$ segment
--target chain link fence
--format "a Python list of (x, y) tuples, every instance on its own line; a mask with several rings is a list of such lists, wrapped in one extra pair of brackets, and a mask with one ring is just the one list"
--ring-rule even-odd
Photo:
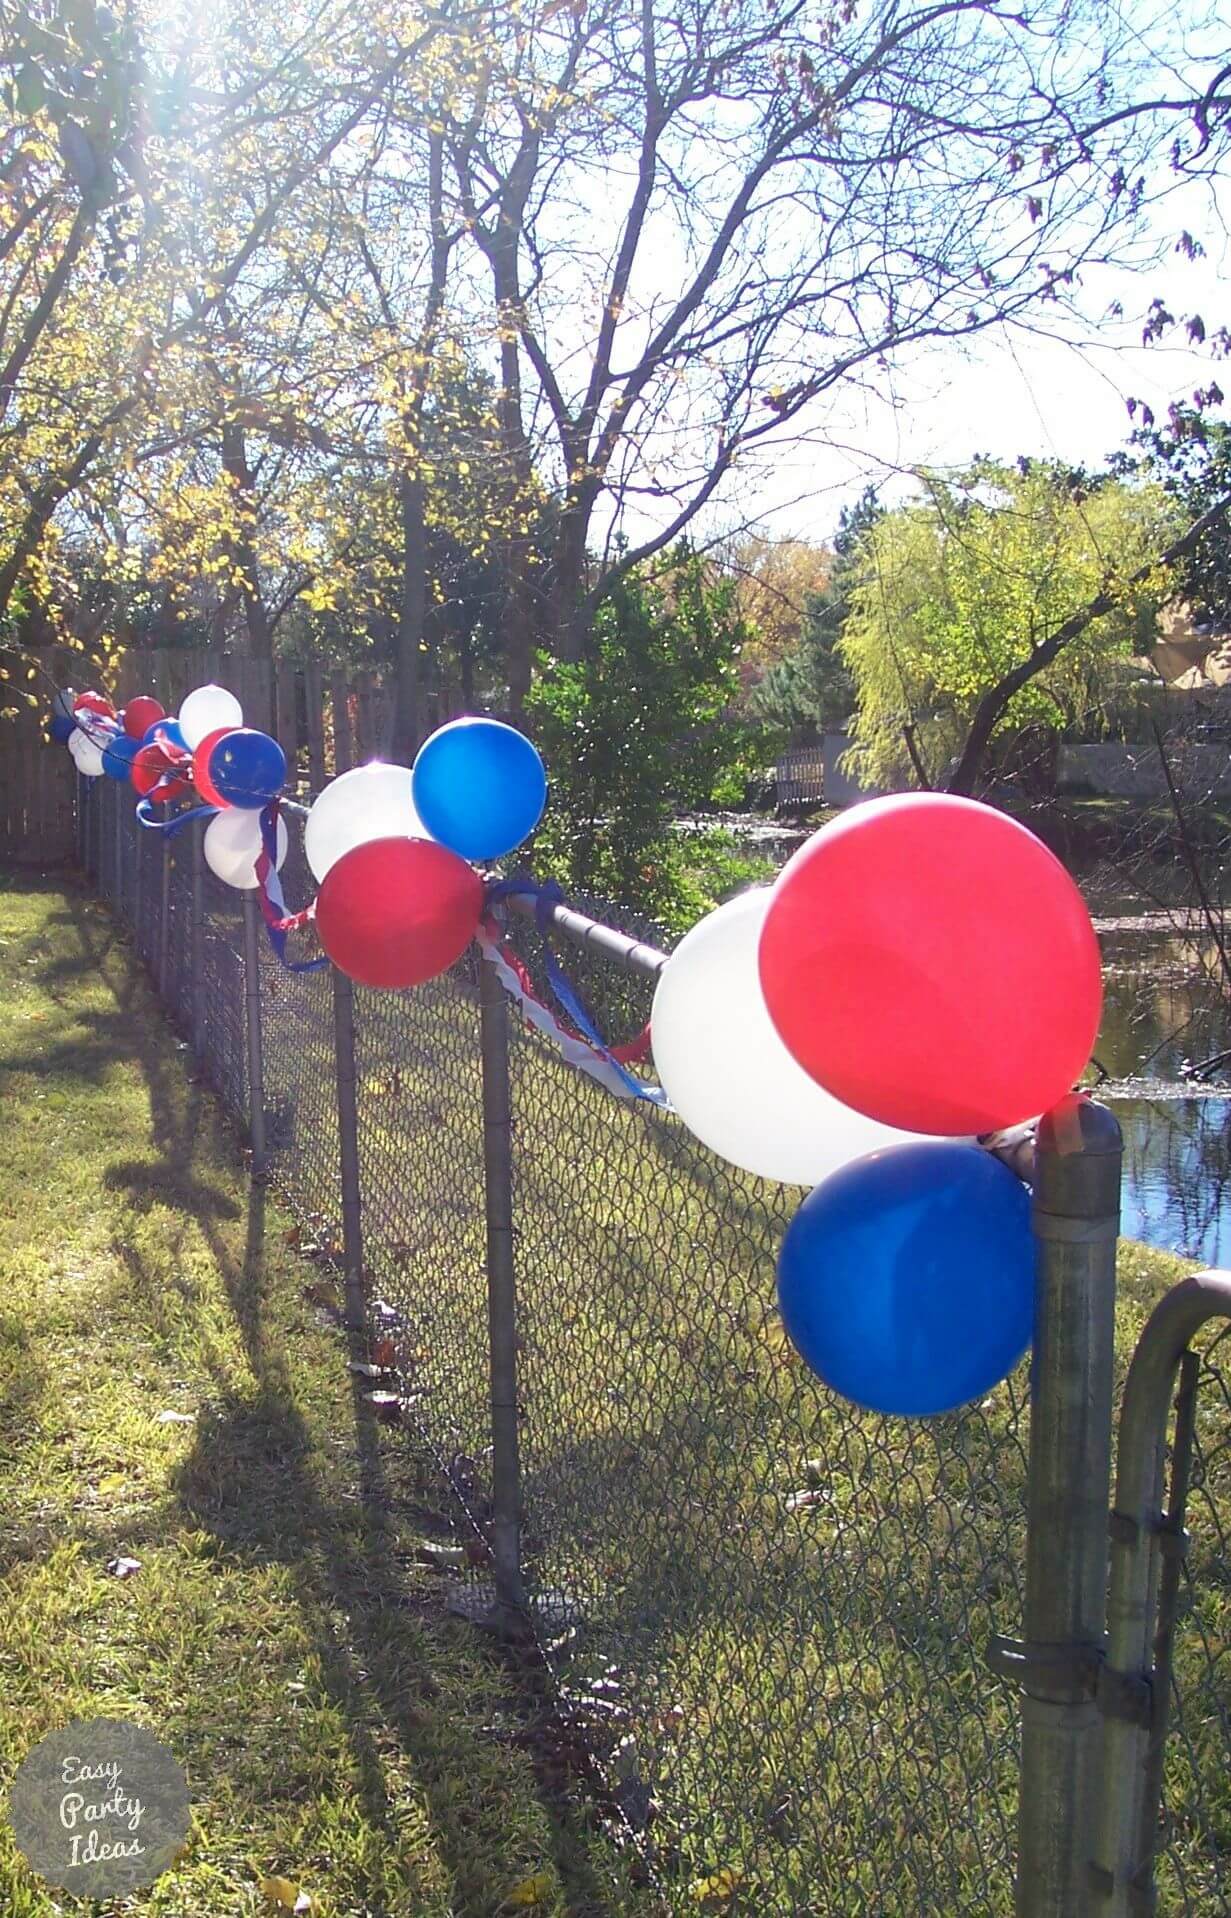
[[(560, 1741), (583, 1756), (673, 1912), (1001, 1916), (1013, 1908), (1020, 1700), (986, 1665), (989, 1640), (1021, 1629), (1028, 1462), (1028, 1369), (960, 1413), (927, 1421), (881, 1420), (827, 1394), (789, 1352), (777, 1315), (773, 1279), (778, 1242), (801, 1194), (735, 1172), (654, 1106), (616, 1099), (515, 1020), (509, 1032), (521, 1551), (528, 1616), (552, 1682)], [(264, 1161), (316, 1250), (341, 1267), (355, 1255), (345, 1216), (340, 1093), (352, 1064), (364, 1291), (372, 1340), (387, 1340), (412, 1425), (449, 1486), (462, 1565), (453, 1575), (456, 1609), (483, 1612), (500, 1497), (494, 1470), (481, 997), (477, 954), (415, 993), (383, 994), (280, 967), (261, 938), (258, 961), (261, 1058), (248, 1048), (244, 902), (203, 868), (196, 827), (170, 841), (135, 824), (130, 797), (102, 779), (82, 790), (81, 858), (146, 960), (171, 1015), (236, 1121), (248, 1121), (251, 1073), (263, 1063)], [(1206, 1351), (1189, 1513), (1195, 1538), (1181, 1596), (1158, 1909), (1203, 1918), (1230, 1911), (1231, 1872), (1231, 1337)], [(653, 984), (586, 950), (570, 954), (569, 973), (615, 1039), (644, 1026)], [(312, 891), (294, 819), (283, 889), (298, 904)], [(509, 933), (531, 977), (542, 977), (542, 937), (519, 919)], [(642, 938), (654, 928), (605, 912), (606, 921)]]

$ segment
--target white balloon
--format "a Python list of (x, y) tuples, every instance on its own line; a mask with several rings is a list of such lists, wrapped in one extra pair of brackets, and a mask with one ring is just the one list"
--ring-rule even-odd
[(706, 916), (683, 938), (660, 975), (652, 1007), (651, 1040), (657, 1075), (682, 1120), (703, 1143), (732, 1163), (759, 1176), (788, 1183), (811, 1186), (846, 1163), (873, 1150), (918, 1138), (853, 1112), (811, 1079), (789, 1054), (772, 1023), (761, 990), (756, 954), (771, 892), (767, 886), (747, 891)]
[(118, 722), (84, 709), (72, 715), (75, 731), (69, 742), (70, 750), (74, 740), (79, 739), (86, 743), (92, 742), (101, 751), (122, 729)]
[(194, 751), (211, 732), (224, 728), (237, 728), (243, 725), (242, 708), (237, 698), (225, 688), (212, 683), (196, 689), (185, 698), (179, 710), (178, 721), (188, 748)]
[(103, 775), (102, 747), (84, 731), (77, 727), (68, 743), (69, 750), (80, 773), (89, 779)]
[(368, 841), (387, 837), (431, 838), (412, 804), (412, 775), (409, 767), (374, 761), (340, 775), (327, 785), (308, 812), (304, 833), (304, 854), (318, 884), (343, 854)]
[[(257, 886), (255, 867), (262, 843), (259, 812), (251, 809), (229, 808), (216, 816), (208, 825), (203, 836), (202, 849), (207, 864), (220, 880), (238, 890), (255, 890)], [(285, 821), (279, 815), (276, 833), (276, 866), (280, 869), (285, 861), (289, 843)]]

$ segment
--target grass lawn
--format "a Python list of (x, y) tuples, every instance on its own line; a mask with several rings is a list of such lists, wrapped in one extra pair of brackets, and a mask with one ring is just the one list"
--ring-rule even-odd
[[(112, 918), (81, 890), (23, 886), (0, 905), (0, 1106), (11, 1178), (0, 1196), (0, 1325), (12, 1617), (0, 1632), (0, 1759), (11, 1765), (47, 1729), (76, 1715), (132, 1714), (165, 1738), (188, 1768), (198, 1823), (190, 1856), (141, 1904), (155, 1912), (260, 1912), (262, 1875), (285, 1875), (336, 1914), (643, 1913), (650, 1896), (612, 1880), (622, 1861), (517, 1738), (526, 1684), (445, 1612), (439, 1582), (415, 1550), (441, 1521), (435, 1477), (402, 1433), (376, 1429), (349, 1389), (345, 1345), (303, 1295), (320, 1274), (292, 1253), (287, 1219), (241, 1176), (236, 1142), (197, 1087)], [(773, 1246), (798, 1197), (724, 1168), (671, 1119), (612, 1101), (516, 1030), (513, 1051), (524, 1494), (532, 1585), (574, 1599), (581, 1629), (559, 1660), (560, 1686), (589, 1719), (609, 1784), (654, 1845), (671, 1911), (737, 1918), (914, 1918), (918, 1912), (1000, 1918), (1008, 1908), (1016, 1781), (1016, 1700), (983, 1663), (990, 1633), (1019, 1629), (1025, 1462), (1024, 1370), (976, 1405), (938, 1421), (877, 1421), (820, 1390), (787, 1349), (772, 1296)], [(460, 978), (404, 996), (357, 992), (360, 1148), (368, 1260), (376, 1289), (400, 1309), (400, 1365), (438, 1454), (482, 1473), (487, 1430), (477, 1007)], [(1225, 1396), (1203, 1400), (1192, 1563), (1176, 1651), (1185, 1716), (1168, 1758), (1173, 1829), (1160, 1909), (1217, 1918), (1231, 1842), (1224, 1687), (1231, 1636), (1231, 1464)], [(312, 1232), (334, 1189), (328, 980), (263, 968), (267, 1093), (276, 1172)], [(1179, 1259), (1122, 1245), (1117, 1338), (1122, 1367), (1151, 1303), (1187, 1269)], [(233, 927), (219, 916), (206, 945), (213, 1006), (234, 995)], [(0, 1910), (57, 1911), (6, 1856), (0, 1823)], [(632, 989), (611, 1030), (635, 1031), (644, 1015)], [(142, 1560), (129, 1580), (105, 1571), (117, 1553)]]
[[(283, 1878), (309, 1895), (320, 1918), (449, 1918), (520, 1910), (575, 1915), (638, 1911), (642, 1894), (613, 1886), (621, 1863), (584, 1813), (517, 1738), (527, 1708), (525, 1682), (472, 1628), (446, 1615), (439, 1575), (416, 1557), (421, 1540), (442, 1522), (429, 1478), (403, 1436), (377, 1427), (348, 1375), (345, 1338), (305, 1292), (321, 1275), (295, 1252), (287, 1215), (244, 1175), (237, 1141), (200, 1087), (110, 915), (78, 884), (0, 878), (0, 1802), (15, 1765), (48, 1730), (79, 1717), (131, 1717), (169, 1744), (189, 1776), (194, 1822), (187, 1855), (149, 1891), (107, 1908), (48, 1891), (26, 1868), (0, 1815), (0, 1909), (10, 1918), (99, 1909), (233, 1917), (279, 1909), (262, 1879)], [(122, 1557), (140, 1562), (127, 1577), (107, 1569)]]

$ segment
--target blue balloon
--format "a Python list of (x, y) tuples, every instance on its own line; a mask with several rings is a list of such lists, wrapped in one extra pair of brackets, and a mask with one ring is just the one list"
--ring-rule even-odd
[(140, 742), (119, 732), (107, 742), (102, 751), (103, 772), (118, 782), (129, 782), (132, 762), (140, 748)]
[(169, 717), (165, 717), (156, 721), (146, 730), (139, 743), (143, 746), (154, 744), (168, 744), (183, 751), (188, 750), (184, 736), (176, 719)]
[(846, 1165), (821, 1183), (802, 1205), (785, 1234), (778, 1267), (779, 1302), (788, 1336), (807, 1364), (833, 1390), (871, 1410), (907, 1417), (944, 1413), (983, 1395), (1012, 1371), (1029, 1345), (1033, 1327), (1034, 1257), (1027, 1190), (1005, 1166), (980, 1148), (959, 1142), (926, 1141), (881, 1149)]
[(539, 822), (547, 798), (546, 774), (540, 756), (530, 740), (513, 728), (490, 718), (461, 718), (442, 727), (423, 744), (415, 760), (412, 775), (412, 802), (430, 836), (469, 861), (495, 860), (521, 844)]
[(286, 759), (281, 747), (272, 737), (256, 729), (238, 728), (226, 733), (213, 748), (208, 759), (208, 776), (217, 793), (229, 806), (258, 810), (281, 792), (286, 776)]
[(74, 721), (66, 715), (58, 712), (53, 715), (50, 724), (50, 731), (52, 739), (61, 744), (66, 744), (77, 729)]

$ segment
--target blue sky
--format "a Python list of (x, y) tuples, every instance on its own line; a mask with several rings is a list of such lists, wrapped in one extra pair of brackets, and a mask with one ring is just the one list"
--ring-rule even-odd
[[(901, 361), (870, 390), (852, 392), (800, 443), (777, 452), (771, 468), (749, 477), (735, 498), (713, 518), (714, 525), (752, 517), (771, 535), (824, 538), (834, 527), (839, 509), (871, 480), (891, 499), (911, 492), (910, 467), (960, 465), (983, 453), (1012, 459), (1023, 453), (1098, 466), (1132, 431), (1126, 403), (1130, 395), (1150, 405), (1161, 422), (1169, 404), (1216, 380), (1231, 400), (1231, 362), (1184, 346), (1181, 328), (1168, 342), (1142, 347), (1142, 320), (1153, 296), (1163, 297), (1177, 318), (1200, 312), (1209, 333), (1231, 322), (1231, 193), (1224, 182), (1220, 201), (1205, 182), (1195, 182), (1170, 196), (1154, 233), (1164, 257), (1158, 267), (1138, 272), (1095, 270), (1080, 291), (1082, 318), (1065, 322), (1065, 339), (1017, 327)], [(1205, 256), (1190, 262), (1172, 251), (1176, 234), (1187, 228), (1203, 244)], [(1124, 308), (1122, 321), (1108, 316), (1115, 300)], [(1040, 313), (1039, 324), (1059, 324), (1053, 314)]]

